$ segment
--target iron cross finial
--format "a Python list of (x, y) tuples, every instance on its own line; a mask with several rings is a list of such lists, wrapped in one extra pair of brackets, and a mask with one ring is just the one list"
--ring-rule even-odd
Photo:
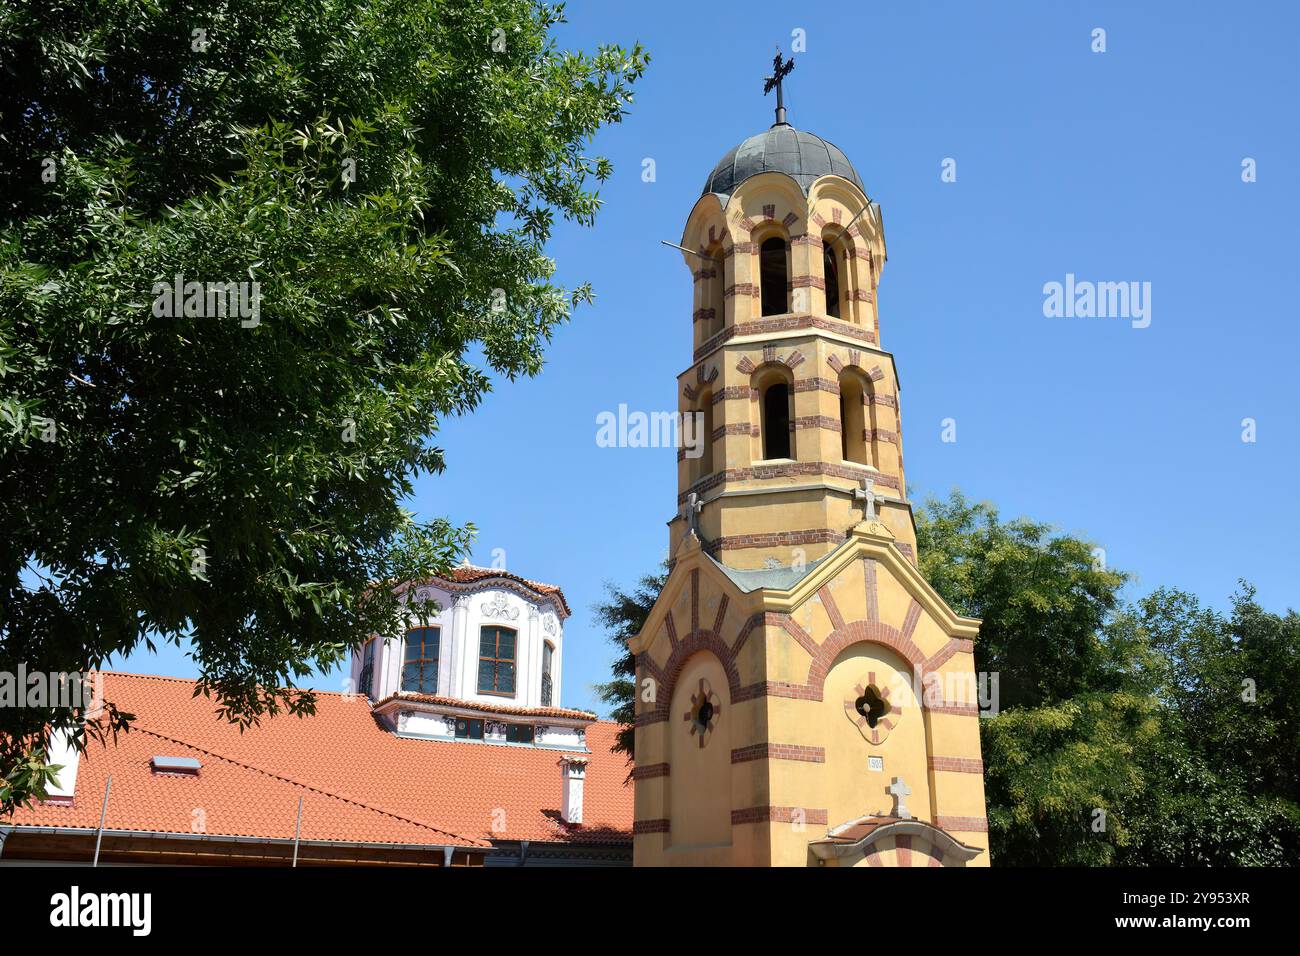
[(776, 125), (788, 125), (786, 119), (786, 112), (783, 101), (783, 93), (782, 80), (794, 69), (794, 62), (793, 57), (784, 62), (779, 48), (773, 60), (773, 75), (765, 79), (764, 92), (765, 96), (775, 88), (777, 94), (776, 107)]

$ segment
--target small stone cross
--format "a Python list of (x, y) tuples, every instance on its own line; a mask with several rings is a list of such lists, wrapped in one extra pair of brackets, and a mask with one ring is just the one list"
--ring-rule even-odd
[(886, 788), (887, 792), (892, 795), (894, 801), (893, 816), (902, 819), (910, 819), (911, 815), (904, 801), (912, 792), (901, 777), (894, 777), (890, 786)]
[(874, 479), (864, 478), (862, 482), (862, 487), (854, 490), (854, 499), (862, 502), (864, 511), (863, 520), (877, 520), (875, 506), (880, 497), (873, 491)]

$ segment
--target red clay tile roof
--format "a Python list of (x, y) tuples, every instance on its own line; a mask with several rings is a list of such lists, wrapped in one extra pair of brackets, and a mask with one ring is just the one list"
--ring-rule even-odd
[[(136, 717), (132, 730), (105, 745), (94, 743), (80, 761), (73, 805), (44, 804), (18, 810), (0, 823), (33, 826), (96, 827), (107, 774), (114, 777), (105, 828), (190, 834), (199, 809), (208, 834), (293, 838), (299, 796), (304, 796), (303, 840), (488, 847), (490, 840), (630, 845), (634, 799), (624, 756), (611, 751), (619, 725), (603, 720), (587, 727), (589, 758), (584, 797), (584, 824), (573, 828), (560, 821), (561, 775), (558, 765), (562, 750), (399, 738), (380, 725), (365, 697), (319, 692), (316, 716), (303, 718), (282, 714), (244, 732), (215, 715), (215, 700), (193, 696), (193, 681), (164, 677), (105, 673), (105, 698)], [(198, 777), (152, 773), (149, 762), (153, 755), (196, 757), (203, 765)]]
[(462, 565), (455, 568), (447, 580), (454, 584), (470, 584), (491, 578), (502, 578), (522, 585), (541, 595), (555, 597), (563, 609), (566, 616), (572, 614), (561, 589), (557, 586), (524, 578), (500, 569), (483, 568), (469, 565)]
[(580, 710), (554, 707), (520, 707), (473, 701), (450, 697), (405, 691), (399, 691), (375, 703), (375, 708), (379, 709), (394, 701), (408, 701), (433, 704), (494, 714), (548, 718), (559, 718), (596, 721), (595, 713)]

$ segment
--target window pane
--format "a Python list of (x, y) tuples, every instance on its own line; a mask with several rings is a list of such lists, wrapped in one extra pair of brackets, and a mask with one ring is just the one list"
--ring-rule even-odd
[(412, 630), (407, 633), (406, 645), (404, 655), (405, 660), (417, 660), (421, 655), (421, 639), (418, 630)]
[(405, 664), (402, 669), (402, 691), (420, 692), (420, 669), (418, 664)]
[(480, 647), (480, 656), (485, 657), (495, 657), (496, 643), (496, 629), (492, 628), (484, 627), (481, 632)]
[(498, 644), (498, 651), (496, 656), (500, 659), (513, 660), (515, 656), (515, 636), (514, 632), (502, 629), (499, 633)]
[(483, 720), (479, 719), (472, 719), (468, 721), (469, 726), (468, 731), (468, 737), (471, 739), (483, 740)]
[(494, 686), (495, 664), (490, 661), (485, 661), (481, 660), (479, 664), (478, 679), (478, 690), (481, 692), (490, 692), (494, 690)]
[(514, 664), (509, 662), (504, 662), (497, 665), (497, 690), (502, 693), (514, 693)]

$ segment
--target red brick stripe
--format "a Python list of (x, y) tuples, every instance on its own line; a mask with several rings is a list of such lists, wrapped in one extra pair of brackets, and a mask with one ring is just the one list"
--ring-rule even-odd
[(829, 617), (833, 630), (839, 630), (845, 626), (845, 622), (840, 612), (828, 586), (824, 585), (819, 589), (818, 595), (824, 609)]
[[(814, 328), (833, 332), (874, 344), (876, 340), (875, 333), (855, 325), (830, 318), (808, 315), (793, 315), (785, 317), (738, 322), (712, 338), (694, 352), (696, 359), (708, 354), (735, 336), (764, 335), (776, 332)], [(725, 289), (724, 295), (731, 297), (736, 295), (756, 297), (760, 294), (757, 284), (743, 283)]]
[(931, 756), (928, 761), (931, 770), (942, 771), (983, 774), (983, 763), (981, 759), (973, 758), (939, 756)]
[(905, 638), (911, 639), (919, 620), (921, 609), (920, 604), (913, 597), (906, 614), (902, 629), (902, 633)]
[(821, 747), (787, 744), (761, 743), (731, 750), (731, 760), (733, 764), (758, 760), (787, 760), (803, 762), (825, 763), (825, 750)]
[(766, 623), (771, 624), (779, 624), (807, 653), (816, 658), (818, 651), (818, 646), (813, 639), (791, 615), (769, 613)]
[(666, 777), (670, 775), (670, 765), (666, 763), (639, 765), (634, 768), (632, 774), (633, 780), (649, 779), (662, 777)]
[(982, 817), (948, 816), (940, 816), (936, 818), (936, 825), (945, 830), (961, 832), (988, 832), (987, 819)]
[(636, 820), (633, 825), (633, 834), (636, 835), (662, 833), (666, 833), (670, 832), (670, 821), (664, 817), (658, 819)]
[(720, 550), (736, 550), (760, 547), (778, 547), (825, 543), (841, 543), (845, 537), (843, 533), (832, 529), (811, 529), (797, 532), (772, 532), (744, 535), (722, 536), (711, 540), (705, 550), (712, 554)]
[(912, 839), (910, 835), (898, 835), (895, 840), (897, 855), (897, 865), (901, 867), (909, 867), (912, 865), (911, 856)]
[(924, 670), (929, 671), (936, 670), (957, 653), (973, 653), (973, 642), (967, 639), (952, 638), (941, 648), (925, 662)]
[(690, 573), (691, 603), (690, 607), (691, 619), (691, 632), (695, 634), (699, 629), (699, 569), (695, 568)]
[(872, 622), (879, 622), (877, 578), (876, 561), (870, 558), (863, 558), (866, 597), (867, 619)]
[(692, 492), (702, 494), (725, 483), (767, 479), (810, 476), (825, 476), (846, 478), (858, 483), (862, 477), (872, 477), (877, 486), (899, 490), (899, 479), (895, 476), (881, 474), (864, 466), (831, 464), (824, 462), (793, 462), (789, 464), (768, 464), (744, 468), (728, 469), (724, 472), (719, 472), (692, 484), (689, 488), (678, 495), (677, 501), (679, 505), (685, 502), (688, 494)]
[(796, 813), (801, 810), (803, 815), (802, 823), (826, 825), (829, 813), (825, 809), (770, 806), (758, 806), (737, 810), (733, 810), (731, 814), (732, 825), (759, 822), (774, 822), (793, 823), (797, 819)]
[(729, 602), (728, 596), (724, 594), (719, 600), (717, 613), (713, 627), (715, 633), (721, 634)]

